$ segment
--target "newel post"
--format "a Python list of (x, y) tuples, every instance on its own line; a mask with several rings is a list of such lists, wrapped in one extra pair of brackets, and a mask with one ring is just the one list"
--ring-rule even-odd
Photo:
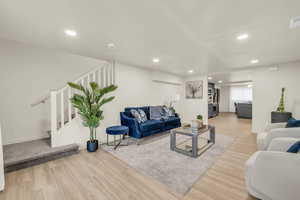
[(52, 90), (50, 93), (51, 112), (51, 146), (53, 146), (53, 142), (55, 135), (55, 134), (57, 131), (57, 92), (56, 90)]

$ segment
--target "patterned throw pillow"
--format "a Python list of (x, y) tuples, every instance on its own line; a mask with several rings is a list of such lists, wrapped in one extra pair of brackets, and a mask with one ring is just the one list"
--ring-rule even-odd
[(142, 122), (146, 122), (148, 120), (147, 117), (146, 112), (145, 114), (144, 110), (140, 109), (138, 109), (138, 111), (140, 115)]
[(175, 116), (175, 114), (172, 109), (167, 108), (169, 107), (164, 106), (163, 109), (166, 114), (165, 115), (169, 117), (171, 117)]
[(143, 122), (140, 114), (137, 110), (133, 109), (130, 110), (130, 111), (134, 118), (137, 119), (138, 123), (139, 123)]
[(164, 120), (167, 120), (169, 117), (169, 111), (167, 107), (163, 106), (162, 108), (162, 112), (161, 115)]

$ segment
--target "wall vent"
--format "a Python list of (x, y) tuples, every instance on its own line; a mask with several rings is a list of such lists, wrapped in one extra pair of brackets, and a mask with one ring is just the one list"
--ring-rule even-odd
[(292, 18), (290, 22), (290, 28), (293, 28), (300, 27), (300, 16), (297, 17), (293, 18)]

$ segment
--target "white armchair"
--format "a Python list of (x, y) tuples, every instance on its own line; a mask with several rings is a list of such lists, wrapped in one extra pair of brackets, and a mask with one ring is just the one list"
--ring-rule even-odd
[(255, 197), (264, 200), (292, 200), (299, 199), (300, 195), (300, 176), (298, 176), (300, 169), (300, 154), (288, 153), (286, 152), (289, 147), (296, 142), (300, 140), (295, 138), (277, 138), (273, 139), (267, 151), (259, 151), (252, 155), (246, 163), (246, 169), (245, 176), (247, 189), (250, 194)]
[(285, 137), (281, 137), (283, 138), (278, 137), (278, 138), (273, 139), (268, 147), (267, 151), (274, 151), (287, 152), (288, 149), (294, 144), (299, 141), (300, 141), (300, 138), (296, 138), (290, 137), (291, 138)]
[(257, 146), (258, 150), (267, 150), (269, 145), (274, 138), (283, 137), (289, 137), (300, 138), (300, 128), (284, 128), (286, 127), (286, 123), (272, 123), (274, 124), (269, 124), (266, 128), (264, 132), (258, 134), (257, 137)]

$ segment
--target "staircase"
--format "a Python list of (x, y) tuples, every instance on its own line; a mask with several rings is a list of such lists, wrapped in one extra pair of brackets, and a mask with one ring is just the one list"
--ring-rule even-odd
[[(81, 127), (77, 126), (81, 123), (76, 110), (72, 105), (69, 99), (70, 99), (74, 92), (72, 88), (71, 88), (66, 84), (63, 88), (56, 90), (52, 90), (50, 93), (51, 115), (51, 129), (50, 133), (51, 143), (51, 147), (57, 147), (70, 144), (77, 143), (82, 143), (83, 135), (75, 134)], [(81, 76), (72, 82), (83, 85), (84, 86), (88, 86), (91, 81), (97, 82), (100, 87), (105, 87), (115, 83), (115, 63), (104, 63), (103, 65)]]
[[(49, 95), (45, 97), (30, 106), (36, 106), (50, 99), (51, 111), (51, 130), (48, 132), (49, 138), (3, 146), (3, 164), (1, 157), (2, 153), (0, 148), (0, 191), (1, 191), (3, 175), (1, 177), (1, 164), (4, 165), (4, 171), (9, 172), (28, 167), (73, 154), (78, 153), (79, 149), (79, 144), (85, 143), (89, 134), (85, 132), (88, 130), (82, 126), (76, 109), (71, 104), (70, 99), (74, 92), (67, 84), (65, 86), (59, 89), (51, 91)], [(115, 83), (115, 68), (114, 63), (105, 62), (102, 65), (72, 81), (72, 82), (80, 84), (87, 87), (91, 81), (97, 82), (100, 87), (105, 87)], [(1, 129), (0, 132), (0, 147), (2, 147), (1, 144)]]

